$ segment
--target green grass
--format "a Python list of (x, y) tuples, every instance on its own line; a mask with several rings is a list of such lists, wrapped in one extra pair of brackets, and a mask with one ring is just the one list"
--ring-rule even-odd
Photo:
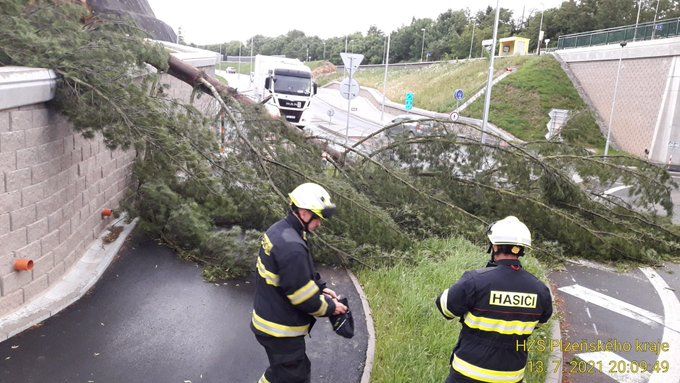
[[(376, 330), (376, 352), (371, 382), (395, 383), (400, 382), (443, 382), (449, 371), (449, 358), (458, 336), (460, 325), (457, 320), (447, 321), (438, 311), (434, 303), (435, 298), (459, 279), (464, 271), (484, 267), (488, 258), (479, 248), (462, 239), (429, 239), (417, 245), (412, 254), (418, 260), (416, 264), (399, 264), (393, 267), (374, 270), (362, 270), (358, 274), (371, 306)], [(523, 263), (530, 272), (545, 280), (545, 271), (533, 257), (524, 257)], [(526, 383), (542, 383), (545, 379), (545, 373), (530, 372), (527, 368)], [(549, 366), (547, 352), (539, 354), (530, 353), (530, 360), (542, 360), (545, 366)], [(546, 337), (549, 332), (547, 327), (537, 330), (532, 337)]]
[[(393, 67), (388, 70), (387, 97), (394, 102), (403, 103), (407, 92), (414, 92), (416, 107), (439, 112), (449, 112), (457, 106), (453, 94), (456, 89), (463, 89), (466, 97), (470, 97), (485, 86), (488, 75), (488, 60), (476, 60), (468, 62), (459, 62), (455, 64), (442, 63), (420, 68), (403, 68)], [(384, 68), (361, 69), (357, 74), (356, 78), (360, 85), (374, 88), (383, 91)], [(533, 58), (527, 56), (500, 58), (495, 61), (494, 67), (497, 75), (510, 66), (521, 66)], [(319, 84), (323, 85), (333, 80), (341, 80), (344, 76), (343, 72), (323, 77), (318, 79)]]
[(241, 74), (244, 74), (249, 75), (251, 71), (251, 66), (250, 62), (246, 63), (247, 62), (242, 62), (239, 67), (238, 63), (226, 62), (222, 62), (217, 65), (217, 69), (224, 70), (228, 67), (232, 67), (236, 70)]
[[(493, 88), (489, 120), (501, 128), (526, 141), (543, 140), (547, 130), (546, 126), (550, 119), (548, 114), (551, 108), (568, 109), (576, 114), (563, 130), (562, 136), (567, 142), (587, 147), (596, 148), (604, 148), (604, 139), (593, 117), (559, 64), (552, 56), (544, 56), (533, 58), (523, 66), (517, 72), (498, 84)], [(462, 113), (471, 117), (482, 118), (484, 99), (480, 98)]]

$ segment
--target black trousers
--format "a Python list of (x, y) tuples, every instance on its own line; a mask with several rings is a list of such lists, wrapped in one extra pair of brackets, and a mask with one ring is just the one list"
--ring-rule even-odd
[[(450, 368), (450, 373), (447, 379), (446, 379), (445, 383), (483, 383), (483, 382), (473, 379), (467, 377), (454, 370), (453, 368)], [(517, 383), (521, 383), (523, 381), (521, 381)]]
[(265, 372), (264, 376), (269, 383), (310, 383), (311, 379), (311, 364), (306, 354), (305, 341), (304, 336), (289, 338), (279, 338), (266, 336), (256, 335), (256, 339), (265, 349), (270, 365)]

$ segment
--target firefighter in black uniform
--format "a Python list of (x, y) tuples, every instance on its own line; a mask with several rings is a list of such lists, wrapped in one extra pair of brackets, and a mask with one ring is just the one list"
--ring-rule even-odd
[(459, 316), (462, 327), (458, 340), (451, 357), (451, 368), (447, 383), (475, 382), (502, 383), (522, 382), (527, 361), (526, 341), (536, 327), (548, 321), (552, 314), (552, 298), (547, 286), (523, 268), (518, 258), (524, 254), (525, 247), (531, 246), (531, 237), (529, 229), (515, 217), (510, 216), (491, 225), (487, 232), (490, 243), (491, 260), (486, 268), (466, 272), (457, 283), (445, 291), (436, 301), (437, 308), (448, 320)]
[(306, 354), (304, 336), (308, 334), (315, 321), (315, 317), (343, 314), (347, 311), (347, 307), (338, 301), (336, 293), (327, 287), (315, 270), (314, 264), (307, 245), (307, 234), (313, 232), (321, 225), (321, 221), (330, 218), (335, 212), (335, 206), (326, 190), (318, 184), (306, 183), (294, 189), (289, 195), (291, 202), (291, 210), (287, 217), (272, 225), (264, 234), (257, 262), (258, 277), (251, 326), (258, 342), (265, 348), (270, 365), (260, 379), (258, 383), (299, 383), (310, 382), (310, 362)]

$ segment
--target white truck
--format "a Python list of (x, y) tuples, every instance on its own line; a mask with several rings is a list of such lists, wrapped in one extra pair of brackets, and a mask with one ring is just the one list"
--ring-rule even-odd
[(254, 83), (255, 97), (258, 102), (263, 102), (269, 113), (275, 116), (282, 116), (289, 122), (301, 128), (308, 124), (311, 117), (310, 113), (306, 113), (313, 97), (317, 92), (317, 84), (312, 80), (311, 69), (297, 59), (272, 56), (256, 55), (252, 77)]

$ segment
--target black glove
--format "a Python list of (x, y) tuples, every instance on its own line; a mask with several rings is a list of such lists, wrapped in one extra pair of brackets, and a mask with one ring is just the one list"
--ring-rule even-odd
[(349, 308), (348, 301), (346, 297), (339, 297), (338, 301), (348, 307), (348, 311), (344, 314), (338, 315), (331, 315), (329, 318), (334, 331), (339, 335), (346, 338), (352, 338), (354, 334), (354, 323), (352, 314)]

